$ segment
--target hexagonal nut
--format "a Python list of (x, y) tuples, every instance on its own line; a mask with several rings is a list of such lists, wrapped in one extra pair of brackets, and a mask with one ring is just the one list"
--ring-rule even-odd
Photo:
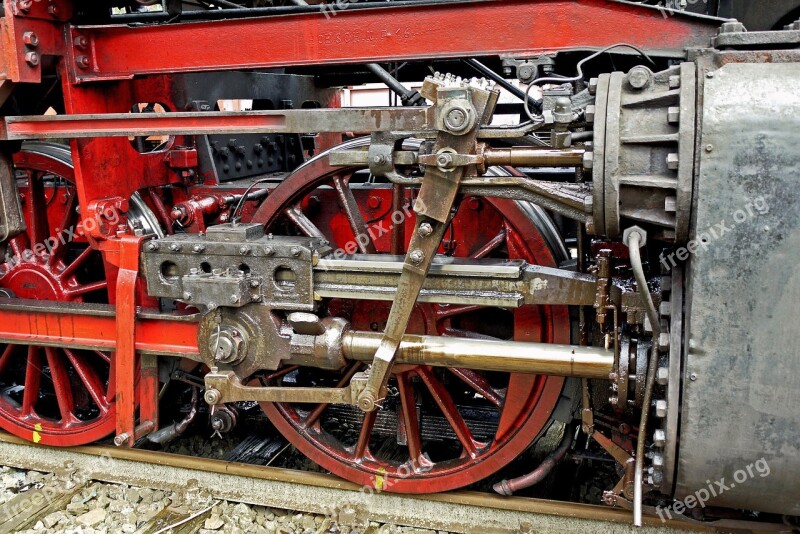
[(720, 34), (741, 33), (746, 31), (744, 24), (735, 20), (734, 20), (723, 23), (719, 31)]
[(655, 403), (655, 413), (657, 417), (662, 418), (666, 417), (668, 405), (666, 400), (657, 400)]
[(669, 378), (669, 369), (666, 367), (658, 367), (656, 377), (656, 382), (660, 385), (664, 386), (668, 384)]
[(596, 107), (595, 105), (589, 105), (588, 107), (587, 105), (585, 112), (585, 116), (587, 123), (594, 123), (595, 121)]
[(583, 158), (583, 168), (586, 170), (591, 170), (593, 167), (593, 162), (594, 156), (593, 152), (588, 151), (584, 153)]
[(624, 230), (623, 235), (623, 241), (627, 246), (631, 245), (627, 242), (634, 232), (639, 234), (639, 246), (640, 248), (645, 246), (647, 242), (647, 232), (639, 226), (633, 226)]
[(666, 443), (666, 432), (662, 429), (656, 429), (654, 432), (654, 438), (653, 436), (654, 445), (658, 447), (664, 447)]
[(652, 459), (652, 464), (656, 471), (663, 468), (664, 462), (664, 458), (663, 454), (659, 453), (654, 453)]
[(666, 159), (667, 168), (671, 170), (678, 170), (680, 161), (678, 153), (669, 153)]
[(670, 335), (666, 332), (662, 332), (659, 336), (658, 342), (659, 350), (663, 352), (668, 350), (670, 346)]
[(675, 124), (679, 123), (680, 119), (680, 107), (668, 107), (668, 123)]
[(599, 83), (599, 79), (597, 78), (591, 78), (588, 85), (588, 90), (591, 95), (596, 95), (597, 90)]

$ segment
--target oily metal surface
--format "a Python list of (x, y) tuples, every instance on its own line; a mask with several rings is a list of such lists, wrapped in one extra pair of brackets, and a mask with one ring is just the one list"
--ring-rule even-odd
[[(800, 247), (800, 189), (797, 182), (800, 175), (800, 96), (796, 89), (800, 63), (728, 64), (715, 71), (708, 61), (706, 66), (702, 132), (694, 236), (703, 243), (688, 262), (686, 327), (688, 332), (682, 408), (677, 483), (678, 498), (690, 495), (720, 480), (727, 488), (708, 501), (711, 505), (800, 515), (800, 473), (797, 460), (800, 455), (800, 346), (797, 335), (797, 304), (800, 299), (800, 271), (797, 267)], [(751, 474), (746, 469), (761, 459), (769, 466)]]
[[(167, 490), (181, 490), (190, 485), (209, 492), (216, 498), (313, 513), (324, 512), (320, 503), (326, 503), (338, 520), (341, 514), (374, 521), (471, 534), (535, 532), (578, 533), (584, 532), (631, 533), (629, 512), (603, 507), (516, 497), (504, 497), (465, 491), (427, 495), (423, 497), (376, 492), (328, 475), (145, 451), (98, 446), (88, 446), (65, 449), (38, 446), (5, 434), (0, 434), (0, 457), (7, 466), (48, 471), (62, 470), (65, 464), (95, 480), (138, 485)], [(658, 534), (669, 534), (699, 527), (673, 521), (664, 522), (655, 516), (646, 518), (644, 527), (634, 531)]]

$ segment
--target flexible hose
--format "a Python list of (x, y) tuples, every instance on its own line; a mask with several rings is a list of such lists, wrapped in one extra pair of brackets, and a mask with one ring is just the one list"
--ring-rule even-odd
[(643, 239), (642, 230), (637, 229), (629, 232), (626, 244), (629, 248), (631, 265), (637, 282), (638, 289), (652, 326), (654, 340), (648, 364), (645, 388), (638, 435), (635, 459), (634, 492), (633, 513), (635, 526), (642, 526), (642, 511), (643, 463), (649, 413), (658, 360), (658, 346), (657, 341), (661, 332), (660, 321), (648, 287), (641, 259), (640, 250)]
[(559, 446), (546, 457), (537, 468), (525, 475), (509, 480), (505, 479), (493, 485), (494, 491), (502, 495), (511, 495), (518, 490), (530, 487), (541, 482), (565, 456), (573, 442), (575, 426), (569, 424), (565, 429), (563, 438)]

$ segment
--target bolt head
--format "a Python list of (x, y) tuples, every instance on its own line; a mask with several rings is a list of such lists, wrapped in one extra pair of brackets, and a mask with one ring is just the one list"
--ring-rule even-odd
[(654, 432), (654, 444), (658, 447), (663, 447), (666, 442), (666, 435), (664, 429), (656, 429)]
[(159, 244), (155, 241), (149, 241), (146, 246), (147, 250), (152, 251), (157, 251), (159, 248)]
[(246, 245), (242, 245), (239, 250), (240, 255), (248, 255), (251, 251), (251, 247)]
[(691, 373), (690, 378), (691, 381), (696, 381), (698, 379), (698, 375), (695, 373)]
[(657, 384), (664, 386), (668, 384), (669, 378), (669, 369), (666, 367), (659, 367), (657, 370), (656, 378)]
[(82, 35), (80, 35), (75, 37), (74, 41), (73, 41), (75, 46), (80, 49), (85, 49), (88, 45), (88, 38)]
[(18, 0), (17, 5), (18, 10), (23, 12), (27, 12), (31, 10), (32, 4), (32, 0)]
[(666, 417), (667, 411), (668, 406), (666, 400), (657, 400), (655, 404), (655, 412), (657, 417), (662, 418)]
[(195, 253), (200, 253), (204, 251), (206, 247), (202, 244), (195, 244), (194, 246), (193, 244), (192, 251)]
[(675, 124), (679, 123), (680, 119), (680, 107), (668, 107), (668, 122), (671, 124)]
[(669, 88), (671, 89), (675, 89), (680, 88), (681, 84), (681, 79), (679, 75), (669, 76)]
[(639, 90), (646, 88), (650, 84), (652, 77), (652, 72), (648, 68), (641, 66), (637, 66), (630, 70), (628, 74), (628, 82), (632, 88)]
[(221, 395), (219, 391), (213, 388), (207, 389), (204, 395), (204, 399), (208, 405), (214, 405), (218, 404), (221, 398)]
[(190, 292), (187, 291), (182, 293), (183, 300), (189, 301), (191, 300), (193, 296)]
[(593, 152), (588, 151), (584, 153), (583, 158), (583, 168), (586, 170), (591, 170), (593, 167)]
[(678, 153), (670, 153), (667, 157), (666, 161), (668, 169), (673, 170), (678, 170), (680, 161)]
[(291, 249), (291, 255), (295, 257), (296, 257), (300, 256), (302, 252), (300, 248), (296, 247), (295, 247)]
[(588, 85), (588, 90), (591, 95), (596, 95), (598, 86), (599, 84), (599, 79), (597, 78), (591, 78)]
[(174, 252), (179, 252), (181, 249), (181, 245), (177, 243), (172, 243), (171, 245), (170, 243), (169, 249)]
[(444, 153), (437, 156), (437, 165), (441, 168), (451, 168), (453, 161), (452, 155), (448, 153)]
[(587, 123), (595, 123), (596, 106), (592, 105), (590, 105), (586, 107), (585, 116)]
[(34, 52), (35, 51), (30, 51), (25, 54), (25, 60), (29, 65), (33, 67), (38, 66), (40, 61), (38, 53)]
[(82, 55), (76, 57), (76, 62), (79, 68), (83, 69), (87, 69), (90, 65), (90, 62), (88, 56)]
[(422, 250), (416, 249), (409, 254), (409, 259), (413, 265), (417, 265), (421, 264), (424, 260), (425, 256)]
[(48, 12), (50, 15), (56, 17), (59, 13), (59, 9), (57, 5), (53, 4), (52, 4), (48, 6)]
[(39, 44), (39, 39), (35, 32), (29, 31), (24, 32), (22, 37), (23, 43), (29, 46), (33, 47), (37, 47)]
[(433, 232), (433, 230), (432, 226), (428, 223), (422, 223), (418, 229), (418, 233), (422, 238), (430, 236)]

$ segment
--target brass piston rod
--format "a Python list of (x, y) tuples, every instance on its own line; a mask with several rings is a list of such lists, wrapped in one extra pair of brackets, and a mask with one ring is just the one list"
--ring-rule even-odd
[[(539, 343), (432, 336), (407, 335), (402, 338), (395, 363), (400, 364), (466, 368), (488, 371), (498, 371), (602, 379), (607, 379), (612, 371), (614, 361), (613, 352), (597, 348)], [(381, 333), (349, 331), (344, 334), (342, 341), (342, 352), (347, 359), (371, 362), (381, 340)]]

